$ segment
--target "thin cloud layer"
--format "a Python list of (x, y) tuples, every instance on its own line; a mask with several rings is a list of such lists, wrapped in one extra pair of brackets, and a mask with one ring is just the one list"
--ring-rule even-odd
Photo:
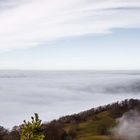
[(7, 0), (0, 3), (0, 52), (15, 49), (32, 47), (39, 46), (47, 42), (53, 41), (67, 37), (80, 36), (91, 34), (103, 34), (110, 33), (111, 29), (118, 28), (140, 28), (140, 17), (139, 19), (140, 11), (140, 0), (105, 0), (107, 1), (101, 0), (68, 0), (70, 1), (62, 0), (15, 0), (9, 1), (11, 0)]

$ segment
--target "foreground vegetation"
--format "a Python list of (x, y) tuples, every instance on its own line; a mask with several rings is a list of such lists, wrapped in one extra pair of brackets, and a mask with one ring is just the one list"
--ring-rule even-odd
[(61, 119), (51, 121), (51, 122), (45, 124), (41, 124), (41, 119), (40, 121), (37, 114), (36, 113), (34, 118), (33, 116), (31, 122), (28, 122), (24, 121), (24, 123), (20, 126), (16, 126), (10, 131), (1, 126), (0, 129), (0, 140), (113, 140), (113, 137), (111, 136), (110, 129), (116, 125), (116, 119), (122, 116), (122, 115), (130, 110), (135, 109), (139, 111), (140, 111), (140, 100), (131, 99), (129, 100), (125, 100), (121, 102), (117, 102), (112, 104), (107, 105), (96, 108), (93, 108), (89, 110), (76, 114), (66, 116), (59, 118)]

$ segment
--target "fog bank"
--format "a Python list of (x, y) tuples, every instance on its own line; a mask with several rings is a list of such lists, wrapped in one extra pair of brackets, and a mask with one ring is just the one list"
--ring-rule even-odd
[(114, 128), (113, 128), (112, 132), (115, 137), (123, 140), (139, 140), (140, 138), (140, 113), (139, 113), (136, 111), (131, 111), (125, 114), (119, 119), (118, 120), (118, 125)]
[(27, 119), (35, 112), (38, 112), (43, 120), (44, 121), (52, 120), (64, 115), (69, 114), (75, 113), (101, 105), (104, 105), (118, 100), (122, 100), (128, 98), (140, 98), (140, 72), (136, 71), (0, 71), (0, 125), (10, 127), (16, 124), (22, 123), (22, 120)]

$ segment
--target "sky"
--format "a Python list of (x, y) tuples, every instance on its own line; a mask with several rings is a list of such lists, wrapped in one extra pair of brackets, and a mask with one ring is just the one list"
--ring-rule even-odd
[[(96, 73), (96, 71), (68, 71), (71, 70), (140, 70), (140, 0), (0, 0), (0, 97), (0, 115), (1, 113), (0, 125), (10, 127), (16, 124), (21, 124), (22, 120), (30, 117), (34, 112), (38, 112), (41, 116), (42, 120), (46, 121), (66, 114), (70, 114), (88, 109), (94, 106), (103, 105), (117, 100), (121, 100), (127, 98), (140, 98), (139, 93), (140, 74), (139, 71), (133, 71), (118, 73), (103, 73)], [(25, 70), (42, 70), (40, 71), (23, 71)], [(56, 70), (69, 70), (65, 72)], [(43, 71), (45, 70), (50, 70), (49, 72)]]
[(53, 70), (69, 70), (102, 69), (100, 70), (109, 69), (140, 69), (140, 45), (140, 0), (68, 0), (4, 0), (0, 0), (0, 69), (10, 69)]

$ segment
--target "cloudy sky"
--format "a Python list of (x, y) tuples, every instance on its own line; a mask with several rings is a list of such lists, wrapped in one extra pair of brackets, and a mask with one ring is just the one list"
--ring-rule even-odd
[(140, 45), (140, 0), (68, 0), (0, 0), (0, 69), (48, 69), (46, 70), (57, 69), (140, 69)]

